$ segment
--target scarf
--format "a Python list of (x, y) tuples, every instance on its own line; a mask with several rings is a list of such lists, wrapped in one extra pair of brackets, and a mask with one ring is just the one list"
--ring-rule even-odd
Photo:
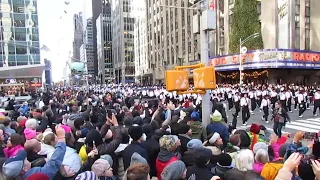
[(253, 150), (254, 145), (258, 142), (258, 135), (254, 133), (250, 132), (253, 136), (253, 138), (250, 148), (250, 150)]

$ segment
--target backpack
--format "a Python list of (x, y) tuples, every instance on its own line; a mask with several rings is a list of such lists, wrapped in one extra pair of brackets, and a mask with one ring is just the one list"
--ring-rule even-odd
[(283, 163), (276, 163), (272, 162), (270, 163), (266, 163), (263, 168), (261, 172), (261, 176), (267, 180), (274, 180), (276, 177), (279, 171), (283, 166)]

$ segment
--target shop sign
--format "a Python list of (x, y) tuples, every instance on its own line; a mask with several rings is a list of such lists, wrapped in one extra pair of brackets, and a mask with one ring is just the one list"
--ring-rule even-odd
[(284, 50), (262, 50), (254, 51), (244, 54), (238, 55), (234, 55), (214, 58), (210, 60), (210, 65), (215, 66), (216, 71), (223, 70), (230, 70), (239, 69), (240, 60), (242, 61), (242, 65), (244, 69), (250, 69), (273, 68), (306, 68), (304, 69), (313, 68), (320, 69), (320, 52), (297, 51), (293, 50)]

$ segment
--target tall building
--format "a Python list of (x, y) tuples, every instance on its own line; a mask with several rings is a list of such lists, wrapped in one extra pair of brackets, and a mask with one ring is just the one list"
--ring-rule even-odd
[(80, 48), (83, 43), (83, 22), (83, 17), (81, 11), (79, 14), (75, 14), (73, 18), (74, 27), (74, 31), (73, 48), (73, 60), (80, 60)]
[[(320, 25), (318, 21), (320, 16), (319, 7), (320, 9), (320, 0), (258, 0), (257, 7), (258, 13), (261, 24), (261, 33), (264, 45), (264, 49), (255, 51), (249, 51), (241, 56), (237, 55), (230, 55), (229, 49), (230, 41), (231, 23), (233, 19), (234, 4), (237, 0), (217, 0), (217, 28), (217, 55), (219, 57), (211, 59), (211, 64), (215, 65), (215, 70), (226, 73), (218, 76), (221, 82), (230, 81), (239, 82), (239, 74), (235, 76), (240, 70), (238, 69), (243, 69), (244, 82), (264, 83), (309, 84), (320, 83), (319, 79), (320, 75), (319, 71), (312, 71), (315, 69), (320, 69)], [(244, 60), (240, 68), (240, 56)], [(233, 73), (233, 76), (227, 75)]]
[(85, 50), (85, 55), (87, 66), (87, 71), (90, 76), (95, 77), (94, 57), (94, 53), (93, 32), (93, 25), (92, 18), (88, 18), (90, 19), (87, 19), (85, 31), (85, 44), (84, 42)]
[(112, 81), (114, 77), (113, 71), (112, 50), (112, 36), (111, 5), (109, 1), (107, 0), (103, 0), (103, 11), (97, 19), (96, 23), (97, 29), (97, 43), (98, 65), (98, 76), (101, 83), (106, 83)]
[[(38, 17), (37, 0), (29, 1), (31, 0), (23, 0), (15, 1), (9, 0), (11, 1), (0, 1), (0, 49), (0, 78), (20, 78), (19, 82), (31, 82), (25, 78), (32, 78), (34, 77), (41, 78), (44, 67), (41, 63), (38, 21)], [(24, 68), (24, 72), (20, 70)]]
[(102, 2), (106, 0), (92, 0), (92, 15), (93, 33), (93, 47), (94, 65), (94, 77), (95, 79), (98, 75), (98, 67), (97, 50), (97, 30), (96, 21), (98, 17), (99, 17), (102, 12)]
[(147, 24), (148, 26), (147, 20), (146, 1), (144, 0), (137, 0), (135, 1), (134, 10), (135, 19), (134, 28), (134, 41), (135, 69), (135, 80), (141, 84), (147, 84), (152, 83), (152, 77), (150, 76), (152, 73), (151, 69), (150, 64), (148, 61), (148, 39)]
[[(164, 82), (165, 74), (165, 70), (170, 69), (178, 65), (186, 65), (196, 63), (198, 63), (200, 59), (200, 48), (198, 44), (199, 40), (198, 35), (194, 35), (192, 29), (192, 16), (198, 12), (196, 10), (186, 9), (191, 6), (189, 0), (182, 0), (178, 1), (174, 0), (147, 0), (148, 36), (148, 49), (149, 53), (148, 58), (149, 66), (152, 70), (152, 74), (148, 74), (152, 77), (152, 83), (159, 83)], [(183, 8), (163, 7), (165, 6), (170, 6), (185, 7)]]
[[(318, 22), (320, 14), (317, 10), (320, 6), (320, 1), (316, 0), (276, 0), (272, 1), (268, 0), (259, 0), (257, 8), (260, 16), (261, 26), (261, 32), (265, 49), (272, 49), (276, 48), (289, 49), (307, 50), (320, 51), (320, 32), (319, 30), (320, 26)], [(217, 0), (218, 5), (217, 6), (219, 13), (217, 15), (217, 27), (218, 34), (217, 43), (219, 47), (218, 55), (225, 55), (229, 54), (229, 41), (231, 29), (232, 16), (234, 7), (235, 0)]]
[(113, 0), (111, 4), (112, 6), (112, 45), (113, 65), (114, 69), (115, 79), (117, 83), (125, 83), (134, 82), (135, 73), (134, 52), (134, 23), (133, 4), (133, 0)]

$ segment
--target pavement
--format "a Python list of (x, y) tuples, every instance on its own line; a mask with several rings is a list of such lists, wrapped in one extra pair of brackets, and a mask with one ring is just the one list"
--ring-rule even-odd
[[(291, 123), (287, 123), (285, 127), (283, 128), (282, 132), (285, 133), (294, 134), (298, 131), (311, 132), (319, 132), (320, 130), (320, 116), (313, 116), (313, 106), (310, 106), (310, 109), (307, 109), (303, 114), (303, 118), (299, 118), (298, 112), (299, 111), (292, 108), (292, 113), (288, 112), (288, 114), (291, 120)], [(242, 121), (241, 110), (239, 113), (239, 117), (237, 123), (237, 129), (246, 129), (250, 127), (252, 123), (260, 124), (263, 125), (269, 130), (273, 131), (273, 121), (270, 121), (271, 117), (271, 110), (269, 113), (269, 124), (265, 123), (267, 122), (261, 120), (262, 115), (263, 117), (263, 112), (260, 112), (259, 109), (255, 109), (254, 114), (251, 114), (250, 118), (247, 123), (248, 124), (247, 126), (243, 126)], [(231, 113), (235, 113), (235, 109), (233, 107), (232, 111), (227, 110), (228, 121), (231, 122), (233, 117)]]

